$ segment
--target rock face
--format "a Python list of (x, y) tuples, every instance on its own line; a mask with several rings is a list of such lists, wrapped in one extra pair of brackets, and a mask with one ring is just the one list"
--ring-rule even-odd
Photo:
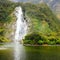
[(10, 39), (11, 40), (15, 39), (14, 38), (15, 30), (16, 25), (15, 27), (16, 21), (16, 16), (15, 18), (14, 13), (13, 13), (10, 15), (14, 18), (12, 18), (12, 22), (8, 23), (5, 24), (5, 34), (4, 34), (6, 38)]

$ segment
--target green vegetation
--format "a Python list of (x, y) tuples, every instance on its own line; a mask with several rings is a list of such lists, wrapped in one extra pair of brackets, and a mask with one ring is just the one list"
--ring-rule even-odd
[(24, 41), (24, 44), (31, 44), (35, 45), (33, 44), (37, 45), (41, 45), (46, 44), (51, 45), (60, 44), (60, 39), (58, 38), (57, 37), (57, 33), (56, 35), (52, 35), (51, 32), (49, 35), (45, 35), (41, 33), (31, 33), (27, 35), (23, 41)]
[[(8, 30), (7, 27), (11, 22), (15, 21), (13, 19), (12, 12), (14, 11), (15, 5), (15, 4), (7, 0), (0, 0), (0, 42), (9, 42), (7, 41), (11, 42), (10, 41), (6, 36), (5, 38), (5, 33), (8, 32), (9, 28)], [(12, 20), (13, 20), (14, 21), (12, 21)], [(11, 29), (11, 28), (10, 27), (10, 29)]]
[(60, 33), (59, 35), (60, 27), (60, 21), (59, 20), (53, 13), (50, 9), (45, 3), (37, 4), (25, 3), (23, 7), (25, 10), (25, 16), (29, 16), (27, 17), (30, 18), (31, 24), (31, 28), (30, 26), (31, 29), (29, 34), (27, 35), (23, 41), (24, 41), (24, 44), (35, 44), (39, 45), (43, 44), (47, 44), (51, 45), (60, 44), (60, 43), (57, 43), (60, 41), (59, 37), (60, 39)]
[(7, 42), (11, 42), (9, 39), (4, 37), (0, 36), (0, 43)]
[[(10, 26), (14, 24), (12, 23), (14, 23), (16, 19), (14, 15), (13, 14), (15, 7), (20, 6), (22, 7), (24, 15), (24, 18), (30, 21), (29, 24), (30, 24), (29, 29), (30, 27), (29, 34), (27, 34), (24, 40), (23, 40), (25, 44), (40, 44), (38, 45), (45, 44), (50, 44), (48, 45), (52, 44), (50, 45), (56, 44), (60, 44), (60, 23), (59, 19), (55, 16), (48, 6), (44, 3), (39, 4), (25, 3), (14, 3), (10, 1), (6, 0), (2, 1), (4, 0), (0, 0), (0, 5), (1, 3), (0, 10), (0, 42), (11, 42), (11, 41), (7, 36), (10, 36), (9, 35), (12, 31), (11, 26), (10, 28), (9, 25), (10, 23)], [(6, 33), (7, 35), (6, 37)]]
[(34, 29), (42, 32), (43, 34), (44, 32), (47, 33), (53, 31), (57, 32), (55, 31), (60, 31), (60, 22), (50, 9), (45, 3), (37, 4), (25, 3), (23, 9), (25, 9), (25, 13), (30, 19), (32, 24), (31, 29), (33, 32), (34, 30)]
[(1, 4), (0, 9), (0, 22), (1, 22), (5, 23), (6, 21), (6, 23), (9, 22), (10, 22), (12, 17), (10, 16), (12, 12), (13, 12), (15, 7), (14, 3), (11, 2), (6, 0), (0, 0), (0, 6)]

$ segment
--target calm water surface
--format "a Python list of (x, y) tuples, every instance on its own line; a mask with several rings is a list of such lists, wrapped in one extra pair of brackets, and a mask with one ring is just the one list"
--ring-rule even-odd
[[(20, 55), (19, 56), (17, 55), (20, 59), (19, 60), (60, 60), (60, 46), (23, 46), (23, 45), (21, 45), (19, 46), (19, 51), (17, 50), (17, 52), (15, 52), (14, 47), (11, 47), (9, 46), (7, 47), (5, 46), (5, 47), (0, 47), (0, 60), (16, 60), (15, 57), (14, 53), (19, 53)], [(17, 60), (18, 60), (18, 59)]]

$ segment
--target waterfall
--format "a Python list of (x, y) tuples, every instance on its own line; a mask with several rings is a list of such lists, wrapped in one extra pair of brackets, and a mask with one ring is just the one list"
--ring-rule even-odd
[(27, 33), (27, 24), (25, 20), (24, 19), (22, 9), (21, 7), (16, 7), (15, 12), (16, 10), (15, 14), (17, 18), (16, 25), (15, 38), (14, 42), (21, 40), (22, 40)]
[(24, 46), (20, 45), (19, 40), (20, 42), (23, 38), (24, 40), (24, 38), (27, 33), (27, 24), (26, 20), (24, 20), (22, 9), (21, 7), (16, 7), (15, 11), (16, 19), (17, 17), (16, 26), (15, 34), (14, 41), (14, 60), (20, 60), (20, 58), (21, 54), (19, 53), (23, 53), (19, 51), (22, 49), (24, 48), (22, 47)]

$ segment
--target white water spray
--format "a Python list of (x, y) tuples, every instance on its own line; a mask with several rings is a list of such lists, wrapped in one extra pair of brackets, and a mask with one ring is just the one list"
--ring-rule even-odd
[(20, 60), (20, 55), (21, 57), (20, 52), (21, 54), (20, 50), (24, 48), (21, 47), (24, 47), (20, 45), (19, 40), (20, 42), (23, 38), (24, 40), (24, 38), (27, 33), (27, 24), (25, 20), (24, 19), (22, 9), (21, 7), (16, 7), (15, 12), (16, 18), (17, 16), (16, 27), (15, 35), (14, 44), (15, 44), (14, 51), (14, 60)]
[(27, 32), (27, 26), (26, 22), (23, 17), (22, 7), (21, 9), (21, 7), (17, 7), (16, 9), (16, 13), (15, 14), (17, 18), (16, 25), (16, 26), (15, 38), (14, 42), (18, 41), (23, 39)]

